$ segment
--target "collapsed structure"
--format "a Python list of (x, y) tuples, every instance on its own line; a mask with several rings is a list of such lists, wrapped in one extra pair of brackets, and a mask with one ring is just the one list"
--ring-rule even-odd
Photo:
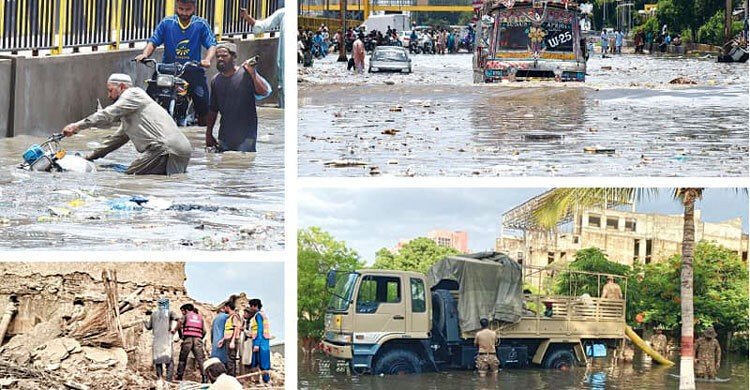
[[(170, 309), (178, 313), (181, 304), (192, 303), (202, 315), (208, 330), (218, 307), (196, 301), (188, 296), (184, 284), (186, 277), (184, 263), (164, 262), (134, 263), (88, 263), (59, 262), (55, 263), (0, 263), (0, 303), (5, 310), (0, 318), (0, 388), (40, 389), (81, 389), (96, 388), (119, 389), (153, 389), (155, 378), (152, 361), (152, 333), (144, 329), (143, 322), (148, 312), (156, 307), (157, 298), (164, 297), (170, 299)], [(274, 386), (283, 386), (284, 377), (283, 358), (279, 353), (272, 357), (272, 382)], [(191, 358), (188, 362), (185, 379), (200, 382), (200, 371)], [(236, 296), (235, 302), (239, 310), (247, 307), (248, 297), (243, 293)], [(177, 339), (172, 348), (175, 361), (180, 348)]]

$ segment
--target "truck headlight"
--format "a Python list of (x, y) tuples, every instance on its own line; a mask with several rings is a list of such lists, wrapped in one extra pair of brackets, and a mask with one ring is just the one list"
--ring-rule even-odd
[(352, 343), (352, 334), (350, 333), (329, 333), (325, 335), (329, 342), (330, 341), (335, 343), (350, 344)]
[(158, 75), (157, 78), (156, 83), (157, 81), (157, 86), (162, 87), (172, 87), (174, 84), (174, 77), (171, 75)]

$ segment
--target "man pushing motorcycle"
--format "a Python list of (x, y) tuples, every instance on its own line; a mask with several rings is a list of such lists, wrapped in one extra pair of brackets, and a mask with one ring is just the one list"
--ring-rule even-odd
[[(164, 18), (155, 29), (142, 53), (134, 58), (138, 61), (142, 61), (150, 56), (159, 45), (164, 45), (163, 63), (171, 64), (176, 62), (182, 64), (192, 61), (199, 62), (202, 68), (192, 67), (186, 68), (182, 78), (188, 82), (188, 93), (192, 99), (198, 119), (198, 125), (205, 126), (209, 102), (209, 91), (204, 68), (210, 68), (215, 52), (216, 40), (209, 24), (205, 19), (195, 15), (196, 0), (176, 0), (176, 15)], [(152, 96), (156, 87), (153, 82), (146, 91)], [(201, 47), (207, 49), (205, 57), (201, 60)]]
[(116, 73), (110, 76), (107, 81), (108, 96), (113, 104), (77, 122), (69, 124), (61, 131), (67, 138), (84, 129), (92, 127), (110, 127), (115, 121), (120, 120), (120, 127), (105, 139), (103, 145), (84, 158), (94, 160), (102, 157), (132, 141), (137, 151), (143, 154), (129, 166), (125, 173), (143, 175), (147, 174), (168, 175), (184, 173), (188, 165), (192, 149), (191, 144), (167, 112), (152, 99), (142, 89), (133, 87), (132, 79), (129, 75)]

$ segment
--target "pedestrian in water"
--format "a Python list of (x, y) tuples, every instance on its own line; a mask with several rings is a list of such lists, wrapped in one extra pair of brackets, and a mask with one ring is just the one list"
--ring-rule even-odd
[(360, 33), (357, 38), (353, 43), (352, 54), (354, 61), (355, 66), (357, 74), (364, 74), (365, 59), (364, 34)]
[(619, 300), (623, 298), (622, 292), (620, 286), (614, 282), (614, 276), (607, 276), (607, 282), (602, 289), (601, 299), (615, 299)]
[(260, 299), (251, 299), (246, 310), (245, 317), (248, 333), (253, 341), (253, 357), (251, 367), (259, 369), (264, 372), (262, 378), (264, 383), (270, 382), (270, 376), (268, 372), (271, 368), (270, 338), (271, 340), (270, 323), (265, 313), (261, 311), (263, 306)]
[[(220, 152), (229, 151), (256, 152), (258, 119), (257, 117), (256, 102), (266, 98), (271, 95), (272, 89), (268, 81), (258, 73), (254, 62), (246, 61), (240, 65), (236, 65), (237, 53), (237, 48), (235, 44), (222, 42), (217, 46), (216, 55), (217, 60), (216, 67), (219, 72), (211, 79), (211, 97), (205, 137), (207, 147), (217, 148)], [(219, 112), (222, 116), (219, 124), (218, 143), (213, 134), (213, 129)]]
[(650, 339), (651, 348), (655, 351), (660, 355), (666, 357), (668, 352), (667, 349), (667, 340), (666, 336), (662, 333), (662, 329), (660, 326), (655, 328), (655, 333)]
[(226, 366), (228, 360), (226, 350), (219, 344), (224, 338), (224, 331), (226, 322), (229, 317), (224, 310), (224, 305), (219, 310), (217, 315), (213, 319), (211, 327), (211, 339), (212, 343), (211, 356), (217, 358)]
[[(159, 298), (157, 302), (157, 309), (153, 312), (147, 312), (148, 317), (144, 322), (145, 329), (153, 331), (153, 340), (152, 344), (153, 362), (158, 380), (161, 381), (171, 382), (173, 370), (172, 345), (172, 338), (177, 326), (172, 326), (172, 322), (177, 320), (177, 315), (173, 312), (169, 310), (169, 300), (165, 298)], [(166, 366), (166, 375), (163, 371)]]
[(716, 339), (717, 334), (713, 327), (709, 327), (703, 332), (703, 336), (695, 344), (695, 372), (696, 376), (712, 380), (715, 379), (720, 366), (721, 358), (721, 348), (719, 343)]
[(172, 117), (141, 88), (134, 88), (130, 75), (115, 73), (108, 78), (107, 83), (108, 96), (113, 104), (77, 122), (69, 124), (63, 128), (62, 132), (67, 138), (87, 128), (110, 126), (117, 121), (121, 122), (119, 128), (102, 142), (102, 146), (84, 157), (88, 160), (97, 160), (118, 149), (131, 141), (141, 156), (131, 163), (125, 172), (129, 174), (144, 175), (148, 174), (165, 175), (185, 173), (189, 163), (192, 147), (185, 135), (180, 131)]
[(496, 346), (498, 341), (496, 333), (488, 328), (490, 322), (485, 318), (481, 318), (480, 323), (482, 329), (475, 335), (474, 344), (479, 347), (478, 354), (475, 363), (480, 376), (486, 376), (488, 370), (493, 376), (497, 374), (499, 367), (499, 361), (496, 354)]
[(608, 49), (608, 39), (607, 34), (605, 29), (603, 29), (601, 34), (600, 37), (601, 48), (602, 58), (606, 58), (606, 54)]
[(203, 344), (202, 340), (206, 333), (203, 319), (193, 304), (187, 303), (180, 307), (182, 317), (178, 323), (178, 328), (182, 341), (178, 362), (177, 375), (176, 379), (180, 382), (183, 378), (189, 355), (192, 351), (196, 363), (201, 373), (202, 383), (205, 383), (206, 379), (202, 368), (204, 360)]
[(615, 33), (615, 38), (616, 52), (617, 54), (621, 54), (622, 47), (623, 43), (624, 35), (618, 28)]
[(227, 357), (226, 368), (227, 373), (232, 376), (236, 376), (237, 372), (238, 349), (240, 340), (240, 334), (243, 327), (243, 320), (236, 310), (234, 299), (231, 299), (225, 303), (224, 310), (228, 317), (225, 323), (223, 339), (218, 341), (218, 346), (226, 351)]
[(616, 53), (616, 40), (615, 35), (613, 32), (612, 34), (608, 34), (609, 40), (609, 47), (611, 55)]

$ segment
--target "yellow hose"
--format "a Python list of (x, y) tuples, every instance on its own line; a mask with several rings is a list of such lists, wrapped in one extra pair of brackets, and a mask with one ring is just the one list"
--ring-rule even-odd
[(632, 328), (626, 325), (625, 328), (625, 333), (633, 343), (647, 354), (656, 362), (663, 365), (671, 366), (675, 364), (675, 363), (667, 359), (658, 353), (654, 350), (643, 340), (634, 332)]

